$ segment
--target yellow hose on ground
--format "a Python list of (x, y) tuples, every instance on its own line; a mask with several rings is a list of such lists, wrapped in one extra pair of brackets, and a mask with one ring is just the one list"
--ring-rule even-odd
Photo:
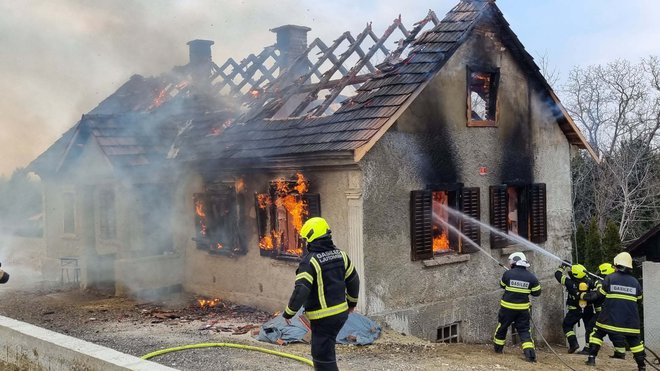
[(181, 346), (154, 351), (143, 356), (141, 358), (146, 360), (164, 354), (189, 349), (216, 347), (225, 347), (259, 351), (265, 353), (279, 356), (292, 359), (306, 364), (313, 367), (313, 361), (303, 357), (297, 356), (292, 354), (254, 346), (232, 343), (200, 343), (196, 344)]

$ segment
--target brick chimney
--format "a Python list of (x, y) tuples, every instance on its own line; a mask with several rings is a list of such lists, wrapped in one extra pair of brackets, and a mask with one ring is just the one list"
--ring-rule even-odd
[[(280, 73), (292, 66), (298, 56), (300, 56), (307, 48), (307, 32), (311, 30), (309, 27), (293, 25), (284, 25), (272, 29), (269, 31), (276, 33), (276, 47), (280, 52), (280, 56), (278, 61), (280, 69)], [(302, 65), (295, 68), (293, 78), (300, 76), (308, 72), (308, 67)]]
[(192, 77), (192, 82), (197, 85), (202, 84), (209, 83), (208, 79), (211, 75), (212, 71), (212, 62), (211, 47), (214, 43), (214, 41), (197, 39), (188, 42), (189, 50), (189, 59), (188, 70)]

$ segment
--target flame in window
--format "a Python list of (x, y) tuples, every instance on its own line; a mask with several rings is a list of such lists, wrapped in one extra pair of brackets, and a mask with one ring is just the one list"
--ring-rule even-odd
[(206, 215), (204, 211), (204, 207), (203, 203), (201, 199), (196, 199), (195, 202), (195, 210), (197, 217), (198, 215), (200, 232), (202, 236), (206, 236), (207, 232), (206, 221)]
[(257, 202), (260, 209), (267, 209), (275, 205), (275, 213), (277, 216), (277, 221), (276, 225), (272, 220), (272, 229), (260, 239), (259, 244), (260, 248), (264, 250), (271, 250), (282, 249), (285, 254), (302, 256), (303, 250), (298, 238), (298, 232), (302, 227), (303, 222), (308, 213), (308, 208), (301, 195), (308, 191), (308, 182), (305, 178), (302, 173), (296, 173), (296, 180), (293, 182), (282, 178), (273, 181), (274, 195), (262, 194), (257, 195)]

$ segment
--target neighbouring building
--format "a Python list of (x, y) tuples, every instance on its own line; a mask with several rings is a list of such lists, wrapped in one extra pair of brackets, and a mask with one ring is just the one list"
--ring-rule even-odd
[[(402, 332), (435, 341), (487, 342), (493, 335), (501, 291), (499, 285), (502, 269), (467, 241), (467, 237), (503, 263), (510, 252), (525, 249), (450, 211), (457, 210), (503, 231), (533, 241), (557, 256), (570, 257), (572, 207), (570, 162), (579, 148), (594, 153), (492, 0), (462, 0), (440, 20), (433, 12), (408, 30), (398, 18), (379, 37), (370, 25), (357, 35), (346, 32), (331, 44), (306, 40), (310, 28), (288, 24), (274, 29), (276, 43), (238, 62), (232, 59), (219, 66), (211, 59), (212, 40), (190, 41), (190, 62), (156, 78), (135, 76), (90, 112), (29, 166), (45, 183), (45, 236), (51, 276), (58, 277), (61, 259), (77, 259), (83, 286), (113, 289), (118, 296), (152, 290), (179, 289), (280, 311), (291, 293), (296, 265), (305, 249), (296, 232), (307, 217), (319, 215), (329, 220), (336, 244), (349, 253), (361, 277), (360, 310)], [(533, 304), (533, 321), (549, 340), (561, 341), (562, 288), (554, 279), (555, 261), (531, 250), (527, 252), (544, 292)]]

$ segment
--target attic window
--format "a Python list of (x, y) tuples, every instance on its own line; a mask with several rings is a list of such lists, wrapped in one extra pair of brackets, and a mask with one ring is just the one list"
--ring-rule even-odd
[(474, 68), (468, 68), (468, 95), (467, 99), (468, 113), (468, 126), (496, 126), (497, 90), (499, 75), (498, 71)]
[(215, 183), (208, 186), (205, 193), (197, 193), (193, 195), (195, 214), (196, 235), (195, 239), (198, 249), (206, 250), (211, 254), (231, 255), (236, 254), (246, 254), (246, 249), (239, 225), (243, 213), (241, 200), (245, 196), (236, 190), (234, 183)]
[(308, 183), (300, 172), (295, 180), (289, 180), (281, 179), (271, 182), (267, 193), (255, 194), (255, 199), (259, 237), (259, 246), (261, 255), (279, 259), (285, 259), (298, 260), (304, 253), (304, 241), (299, 237), (299, 231), (303, 224), (309, 217), (320, 216), (320, 195), (307, 193)]
[[(536, 243), (547, 241), (547, 225), (546, 192), (545, 184), (540, 184), (490, 186), (490, 224), (501, 231), (511, 235), (517, 235)], [(504, 247), (510, 242), (506, 238), (491, 232), (491, 248), (499, 248)]]
[(460, 239), (456, 231), (459, 231), (476, 243), (480, 244), (480, 228), (469, 221), (463, 220), (450, 212), (451, 209), (460, 211), (473, 218), (478, 220), (480, 212), (480, 199), (479, 188), (464, 188), (459, 184), (451, 184), (447, 185), (429, 185), (427, 190), (411, 191), (411, 260), (418, 260), (430, 259), (434, 256), (450, 253), (469, 253), (474, 251), (468, 243)]

